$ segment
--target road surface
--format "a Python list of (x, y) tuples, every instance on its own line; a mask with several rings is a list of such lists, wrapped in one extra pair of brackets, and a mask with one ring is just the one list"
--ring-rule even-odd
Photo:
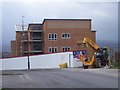
[(9, 71), (3, 71), (2, 80), (2, 84), (3, 88), (118, 88), (118, 70), (116, 69), (89, 69), (73, 68), (69, 68), (67, 69), (47, 69), (31, 70)]

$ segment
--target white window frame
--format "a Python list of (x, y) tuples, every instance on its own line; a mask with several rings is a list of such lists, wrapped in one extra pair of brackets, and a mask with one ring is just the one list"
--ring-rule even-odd
[[(71, 34), (69, 33), (62, 33), (61, 36), (62, 39), (70, 39), (71, 38)], [(66, 34), (67, 36), (65, 38), (65, 36)], [(63, 36), (64, 35), (64, 38)], [(69, 38), (68, 36), (69, 35)]]
[[(51, 38), (52, 34), (50, 33), (48, 33), (48, 40), (49, 40), (53, 39)], [(50, 36), (50, 37), (49, 38), (49, 36)]]
[[(58, 47), (54, 47), (54, 52), (58, 52)], [(55, 49), (56, 49), (56, 50), (55, 51)]]
[[(71, 47), (69, 46), (66, 46), (62, 47), (62, 49), (63, 52), (67, 51), (71, 51)], [(65, 50), (66, 48), (67, 50)], [(69, 48), (70, 49), (68, 49), (68, 48)]]
[[(57, 33), (48, 33), (48, 40), (53, 41), (57, 41)], [(53, 37), (52, 38), (52, 36), (53, 36)]]
[(48, 47), (48, 51), (49, 53), (52, 52), (52, 47)]
[[(50, 53), (54, 53), (58, 52), (58, 47), (48, 47), (48, 52)], [(55, 49), (56, 49), (56, 50), (55, 51)]]

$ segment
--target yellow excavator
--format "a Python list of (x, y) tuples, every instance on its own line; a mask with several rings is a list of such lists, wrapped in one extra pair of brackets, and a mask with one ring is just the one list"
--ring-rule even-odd
[(77, 57), (83, 62), (83, 66), (85, 69), (89, 67), (89, 66), (96, 67), (106, 66), (108, 63), (108, 50), (105, 46), (105, 48), (101, 48), (95, 43), (90, 39), (86, 37), (85, 37), (81, 45), (84, 45), (84, 47), (88, 47), (88, 45), (92, 47), (95, 51), (94, 56), (93, 54), (91, 61), (90, 58), (85, 59), (82, 55), (78, 55)]

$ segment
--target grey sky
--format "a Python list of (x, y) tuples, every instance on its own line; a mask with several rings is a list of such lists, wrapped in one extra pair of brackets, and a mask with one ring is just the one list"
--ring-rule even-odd
[(108, 40), (117, 41), (118, 39), (118, 3), (116, 2), (79, 2), (78, 0), (74, 0), (74, 2), (28, 2), (6, 2), (2, 3), (2, 41), (3, 45), (8, 44), (10, 47), (10, 41), (15, 39), (15, 27), (13, 27), (17, 24), (21, 24), (21, 16), (25, 16), (24, 20), (26, 24), (30, 23), (31, 21), (34, 22), (40, 23), (42, 22), (44, 18), (56, 18), (54, 19), (60, 18), (64, 19), (65, 18), (70, 18), (77, 19), (87, 18), (92, 19), (92, 29), (97, 31), (97, 40)]

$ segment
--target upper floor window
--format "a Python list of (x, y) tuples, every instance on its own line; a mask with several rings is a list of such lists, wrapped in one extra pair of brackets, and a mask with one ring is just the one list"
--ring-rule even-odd
[(48, 36), (48, 40), (57, 40), (57, 34), (55, 33), (49, 33)]
[(62, 47), (62, 51), (64, 52), (65, 51), (70, 51), (71, 49), (71, 47), (67, 46), (66, 47)]
[(42, 44), (38, 42), (33, 42), (32, 45), (32, 49), (35, 50), (41, 50), (42, 46)]
[(56, 47), (49, 47), (48, 50), (48, 52), (53, 53), (57, 52), (58, 50), (58, 48)]
[(70, 33), (62, 33), (62, 39), (70, 39), (70, 35), (71, 37)]
[(32, 27), (32, 30), (40, 30), (42, 28), (39, 26), (36, 26)]

